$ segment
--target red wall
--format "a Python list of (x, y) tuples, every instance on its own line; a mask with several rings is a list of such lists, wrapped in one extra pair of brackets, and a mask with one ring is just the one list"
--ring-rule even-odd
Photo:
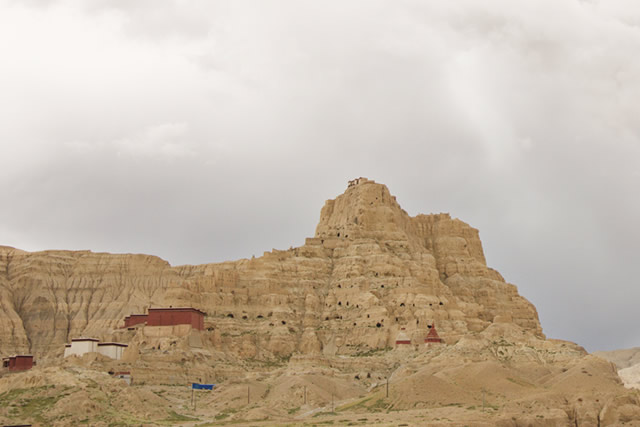
[(204, 328), (204, 315), (198, 311), (192, 310), (175, 310), (169, 309), (165, 310), (159, 309), (157, 310), (150, 310), (149, 313), (147, 323), (148, 326), (168, 326), (184, 324), (190, 324), (194, 329), (203, 330)]
[(33, 366), (33, 356), (16, 356), (10, 358), (9, 363), (9, 371), (19, 371), (31, 369)]

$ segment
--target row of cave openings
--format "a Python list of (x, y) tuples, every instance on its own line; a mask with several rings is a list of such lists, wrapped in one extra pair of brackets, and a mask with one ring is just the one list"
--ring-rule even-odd
[[(399, 304), (400, 307), (404, 307), (406, 306), (404, 302), (403, 302)], [(438, 304), (439, 306), (443, 306), (444, 304), (444, 303), (440, 301)], [(342, 306), (342, 302), (340, 301), (338, 301), (337, 305), (340, 306)], [(345, 306), (349, 306), (349, 301), (346, 301), (346, 302)], [(359, 306), (360, 305), (356, 304), (355, 308), (359, 308)], [(326, 304), (327, 307), (331, 307), (331, 305), (330, 304)], [(433, 303), (429, 303), (429, 306), (433, 306)], [(413, 303), (412, 306), (415, 307), (415, 303)]]
[[(382, 328), (385, 319), (381, 319), (379, 323), (378, 321), (375, 326), (378, 328)], [(229, 313), (225, 316), (228, 318), (235, 318), (234, 313)], [(256, 315), (256, 319), (263, 319), (266, 317), (261, 314)], [(340, 315), (337, 315), (333, 318), (337, 320), (341, 320), (344, 318)], [(242, 320), (248, 320), (248, 315), (244, 314), (246, 315), (242, 315)], [(280, 320), (282, 325), (286, 325), (288, 323), (284, 320)], [(326, 316), (324, 321), (329, 321), (331, 317)], [(400, 317), (395, 317), (396, 323), (400, 321)], [(405, 307), (405, 302), (399, 304), (400, 307)], [(273, 312), (269, 312), (267, 317), (271, 317), (273, 314)], [(438, 303), (441, 307), (445, 304), (441, 301)], [(345, 306), (349, 306), (351, 304), (347, 300)], [(342, 302), (338, 301), (338, 306), (342, 306)], [(272, 326), (276, 326), (273, 322), (268, 325)], [(353, 326), (357, 326), (357, 322), (353, 322)], [(326, 307), (331, 307), (331, 305), (327, 303)], [(419, 324), (419, 320), (417, 319), (415, 324)], [(358, 303), (355, 308), (360, 308)], [(429, 307), (433, 305), (433, 303), (429, 303)], [(370, 314), (367, 314), (367, 318), (370, 318)], [(412, 306), (415, 307), (415, 303), (412, 303)], [(428, 328), (431, 328), (431, 325), (428, 325)], [(296, 312), (294, 309), (294, 314)]]
[[(260, 314), (256, 315), (256, 319), (264, 319), (265, 317), (264, 315)], [(225, 316), (228, 318), (235, 318), (234, 314), (233, 313), (229, 313)], [(242, 319), (244, 320), (248, 320), (248, 315), (242, 315)], [(286, 325), (288, 323), (284, 320), (280, 320), (282, 325)], [(272, 317), (273, 313), (269, 312), (267, 316), (268, 317)], [(275, 326), (275, 323), (271, 322), (268, 326)], [(294, 315), (296, 311), (294, 309)]]
[[(375, 324), (376, 328), (380, 328), (384, 326), (384, 319), (382, 319)], [(337, 315), (333, 318), (336, 320), (342, 320), (344, 317)], [(234, 314), (230, 313), (226, 317), (230, 318), (234, 318)], [(282, 325), (286, 325), (288, 323), (284, 320), (280, 320)], [(256, 319), (262, 319), (265, 317), (262, 315), (258, 315)], [(395, 317), (395, 321), (397, 324), (400, 320), (399, 317)], [(329, 321), (331, 317), (326, 316), (324, 321)], [(206, 329), (211, 332), (214, 328), (210, 327)], [(268, 326), (275, 326), (275, 323), (271, 322)], [(357, 322), (353, 322), (353, 326), (357, 326)], [(245, 314), (242, 318), (246, 319), (248, 318)], [(416, 324), (419, 324), (419, 319), (416, 319)], [(367, 314), (367, 318), (370, 318), (370, 314)], [(426, 326), (430, 329), (431, 325)], [(271, 315), (272, 313), (268, 314)]]
[[(384, 319), (381, 319), (380, 321), (375, 324), (376, 328), (380, 328), (385, 325), (384, 324)], [(334, 320), (341, 320), (344, 318), (343, 317), (339, 315), (335, 315), (337, 316), (334, 316)], [(400, 318), (399, 317), (395, 317), (395, 321), (396, 323), (400, 322)], [(325, 321), (329, 321), (331, 317), (327, 316), (326, 315), (325, 320)], [(416, 319), (416, 324), (418, 325), (420, 321), (418, 320), (420, 319)], [(353, 322), (353, 326), (357, 326), (357, 322)], [(428, 328), (431, 329), (432, 325), (427, 325)], [(370, 318), (370, 314), (367, 314), (367, 318)]]

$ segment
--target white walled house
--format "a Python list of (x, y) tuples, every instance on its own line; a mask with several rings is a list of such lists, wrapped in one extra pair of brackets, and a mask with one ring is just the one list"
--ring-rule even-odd
[(71, 340), (71, 344), (65, 344), (64, 357), (66, 357), (74, 355), (80, 357), (87, 353), (98, 353), (116, 360), (121, 359), (125, 348), (128, 347), (126, 344), (110, 342), (101, 343), (98, 339), (92, 338), (76, 338)]
[(86, 353), (97, 352), (97, 345), (100, 340), (93, 338), (76, 338), (71, 340), (71, 344), (65, 344), (64, 358), (72, 355), (81, 356)]
[(97, 343), (97, 352), (101, 354), (116, 360), (121, 360), (124, 350), (129, 346), (121, 343), (109, 342), (105, 342), (103, 343)]

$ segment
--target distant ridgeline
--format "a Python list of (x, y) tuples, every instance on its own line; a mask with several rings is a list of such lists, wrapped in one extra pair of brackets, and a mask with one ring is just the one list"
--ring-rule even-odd
[[(302, 247), (266, 252), (262, 257), (215, 264), (174, 266), (159, 258), (147, 255), (94, 253), (89, 251), (44, 251), (31, 253), (8, 247), (0, 247), (0, 355), (32, 354), (38, 357), (60, 357), (73, 338), (90, 337), (109, 343), (119, 329), (146, 322), (148, 326), (172, 323), (171, 316), (188, 318), (188, 323), (221, 351), (241, 357), (258, 354), (284, 356), (297, 352), (304, 354), (354, 354), (371, 349), (394, 347), (402, 328), (402, 341), (423, 345), (429, 338), (453, 344), (467, 333), (481, 331), (494, 323), (513, 323), (541, 337), (542, 332), (535, 307), (517, 293), (516, 286), (506, 283), (498, 272), (487, 267), (477, 230), (447, 214), (408, 216), (385, 186), (363, 177), (349, 182), (346, 192), (324, 204), (315, 234)], [(194, 311), (157, 312), (154, 307), (194, 307)], [(436, 324), (440, 335), (428, 326)]]

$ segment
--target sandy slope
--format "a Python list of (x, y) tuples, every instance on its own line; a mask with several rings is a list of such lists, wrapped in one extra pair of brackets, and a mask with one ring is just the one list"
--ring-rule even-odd
[[(612, 364), (598, 357), (586, 354), (579, 346), (566, 342), (545, 340), (513, 324), (494, 324), (481, 333), (472, 334), (453, 345), (434, 345), (417, 349), (389, 350), (366, 356), (295, 356), (278, 366), (252, 365), (220, 381), (213, 392), (197, 392), (194, 409), (188, 380), (177, 384), (144, 384), (137, 376), (137, 367), (142, 365), (141, 378), (146, 378), (144, 366), (159, 357), (140, 345), (141, 356), (133, 362), (114, 362), (100, 356), (73, 357), (22, 373), (4, 374), (0, 379), (0, 423), (28, 422), (64, 426), (87, 422), (99, 426), (120, 423), (126, 425), (214, 425), (231, 423), (241, 425), (399, 425), (472, 425), (481, 426), (550, 425), (603, 425), (640, 423), (640, 394), (624, 388)], [(163, 365), (164, 369), (197, 371), (203, 349), (159, 350), (166, 357), (179, 356), (180, 362)], [(132, 386), (111, 378), (106, 372), (125, 363), (135, 378)]]

